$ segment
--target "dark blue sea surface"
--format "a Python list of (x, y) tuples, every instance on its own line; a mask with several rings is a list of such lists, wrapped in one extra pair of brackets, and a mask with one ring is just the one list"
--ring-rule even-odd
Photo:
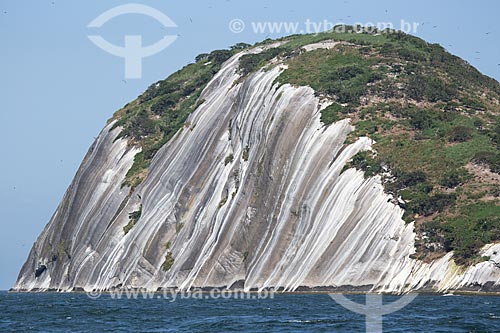
[[(156, 296), (151, 299), (113, 299), (108, 295), (103, 295), (97, 299), (90, 299), (86, 294), (58, 294), (54, 293), (24, 294), (0, 292), (0, 332), (264, 332), (365, 332), (365, 317), (345, 309), (325, 294), (276, 294), (273, 299), (178, 299), (174, 301)], [(383, 328), (385, 332), (500, 332), (500, 297), (490, 296), (437, 296), (421, 295), (402, 310), (383, 317)], [(358, 303), (365, 303), (365, 296), (361, 295), (347, 296)], [(395, 296), (384, 296), (384, 305), (399, 299)]]

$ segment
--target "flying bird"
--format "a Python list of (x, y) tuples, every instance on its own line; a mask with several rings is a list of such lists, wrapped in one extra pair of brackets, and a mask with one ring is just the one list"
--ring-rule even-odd
[(193, 22), (193, 21), (191, 17), (189, 19), (192, 24)]
[(491, 33), (491, 32), (487, 32), (486, 35), (492, 34)]

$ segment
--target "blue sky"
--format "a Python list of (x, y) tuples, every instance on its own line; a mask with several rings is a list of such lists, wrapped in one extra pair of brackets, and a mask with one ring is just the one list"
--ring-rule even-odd
[[(309, 0), (305, 1), (220, 0), (198, 1), (132, 1), (154, 7), (167, 15), (177, 24), (176, 28), (165, 28), (152, 18), (139, 15), (124, 15), (110, 21), (99, 29), (86, 27), (94, 18), (109, 9), (130, 2), (111, 0), (64, 1), (60, 0), (0, 0), (0, 117), (2, 129), (0, 133), (0, 225), (0, 290), (10, 289), (34, 241), (51, 217), (91, 143), (115, 110), (134, 99), (152, 83), (162, 79), (193, 60), (197, 54), (227, 47), (238, 42), (253, 43), (269, 37), (278, 37), (289, 33), (253, 32), (252, 22), (297, 22), (301, 30), (306, 28), (305, 22), (360, 23), (392, 22), (398, 28), (402, 20), (421, 24), (415, 34), (431, 42), (440, 43), (452, 53), (464, 58), (485, 74), (500, 80), (500, 26), (498, 22), (500, 3), (494, 0), (469, 2), (447, 1), (356, 1), (352, 0), (328, 1)], [(142, 79), (124, 79), (124, 61), (99, 49), (86, 37), (92, 34), (99, 34), (115, 45), (123, 45), (125, 35), (142, 35), (144, 45), (153, 44), (166, 34), (178, 36), (177, 40), (163, 51), (143, 60)], [(245, 22), (245, 29), (239, 33), (232, 32), (228, 25), (234, 18)]]

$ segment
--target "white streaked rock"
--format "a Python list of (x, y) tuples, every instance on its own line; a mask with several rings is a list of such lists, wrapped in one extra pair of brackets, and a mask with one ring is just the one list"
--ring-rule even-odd
[[(129, 188), (120, 187), (138, 149), (128, 147), (124, 140), (115, 140), (120, 129), (111, 130), (112, 123), (104, 129), (89, 152), (57, 211), (35, 244), (16, 284), (15, 289), (53, 289), (70, 290), (75, 287), (104, 290), (117, 286), (145, 287), (152, 290), (162, 287), (188, 288), (205, 286), (222, 287), (244, 279), (245, 289), (279, 287), (292, 291), (301, 286), (370, 286), (373, 291), (403, 292), (430, 286), (436, 290), (458, 289), (476, 283), (500, 283), (500, 269), (494, 265), (500, 262), (500, 244), (486, 246), (483, 251), (492, 258), (463, 272), (453, 265), (450, 254), (428, 265), (409, 258), (414, 251), (413, 224), (407, 224), (401, 219), (403, 212), (384, 191), (379, 177), (364, 179), (362, 172), (351, 169), (341, 172), (348, 160), (360, 151), (371, 149), (372, 140), (363, 137), (348, 146), (344, 143), (353, 128), (346, 119), (326, 127), (320, 123), (321, 104), (310, 87), (279, 86), (275, 81), (283, 69), (280, 65), (253, 74), (240, 82), (237, 73), (239, 54), (228, 61), (208, 85), (200, 97), (205, 101), (189, 118), (190, 128), (183, 128), (155, 157), (146, 180), (129, 196)], [(128, 215), (142, 205), (142, 217), (128, 234), (124, 236), (123, 227), (129, 222)], [(167, 251), (164, 245), (168, 241), (175, 261), (169, 272), (162, 272), (161, 267)], [(40, 262), (49, 267), (41, 277), (35, 279), (34, 272)], [(226, 165), (225, 158), (232, 154), (235, 159)], [(249, 150), (247, 162), (242, 156), (247, 146)]]

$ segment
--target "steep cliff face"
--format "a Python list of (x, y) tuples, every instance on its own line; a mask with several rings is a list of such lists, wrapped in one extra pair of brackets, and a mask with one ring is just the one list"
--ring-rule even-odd
[(402, 218), (404, 212), (391, 195), (385, 194), (381, 176), (365, 177), (363, 172), (346, 166), (357, 153), (371, 149), (373, 142), (368, 136), (346, 141), (354, 128), (347, 118), (326, 126), (320, 121), (321, 113), (331, 102), (318, 98), (312, 88), (276, 82), (287, 66), (274, 58), (274, 66), (242, 76), (239, 69), (241, 56), (267, 50), (279, 45), (268, 45), (243, 51), (228, 59), (203, 90), (196, 108), (183, 127), (154, 156), (147, 177), (137, 187), (121, 186), (138, 150), (119, 135), (122, 128), (113, 122), (107, 125), (90, 150), (55, 214), (34, 245), (14, 288), (20, 290), (72, 290), (76, 288), (104, 290), (115, 287), (145, 287), (152, 290), (162, 287), (238, 287), (244, 289), (278, 287), (293, 291), (301, 287), (359, 288), (376, 291), (405, 291), (426, 288), (441, 290), (486, 286), (491, 290), (500, 287), (500, 244), (488, 244), (481, 252), (490, 259), (468, 268), (459, 268), (453, 262), (451, 253), (427, 263), (411, 258), (415, 251), (414, 223), (406, 223)]
[(86, 260), (89, 249), (100, 241), (110, 227), (109, 223), (122, 202), (127, 196), (127, 189), (122, 189), (120, 185), (128, 170), (131, 166), (137, 149), (128, 147), (126, 140), (113, 141), (119, 133), (119, 129), (111, 130), (112, 124), (108, 124), (102, 131), (88, 152), (81, 166), (51, 220), (35, 243), (23, 268), (17, 284), (23, 289), (68, 288), (72, 282), (72, 277), (77, 273), (80, 264)]

